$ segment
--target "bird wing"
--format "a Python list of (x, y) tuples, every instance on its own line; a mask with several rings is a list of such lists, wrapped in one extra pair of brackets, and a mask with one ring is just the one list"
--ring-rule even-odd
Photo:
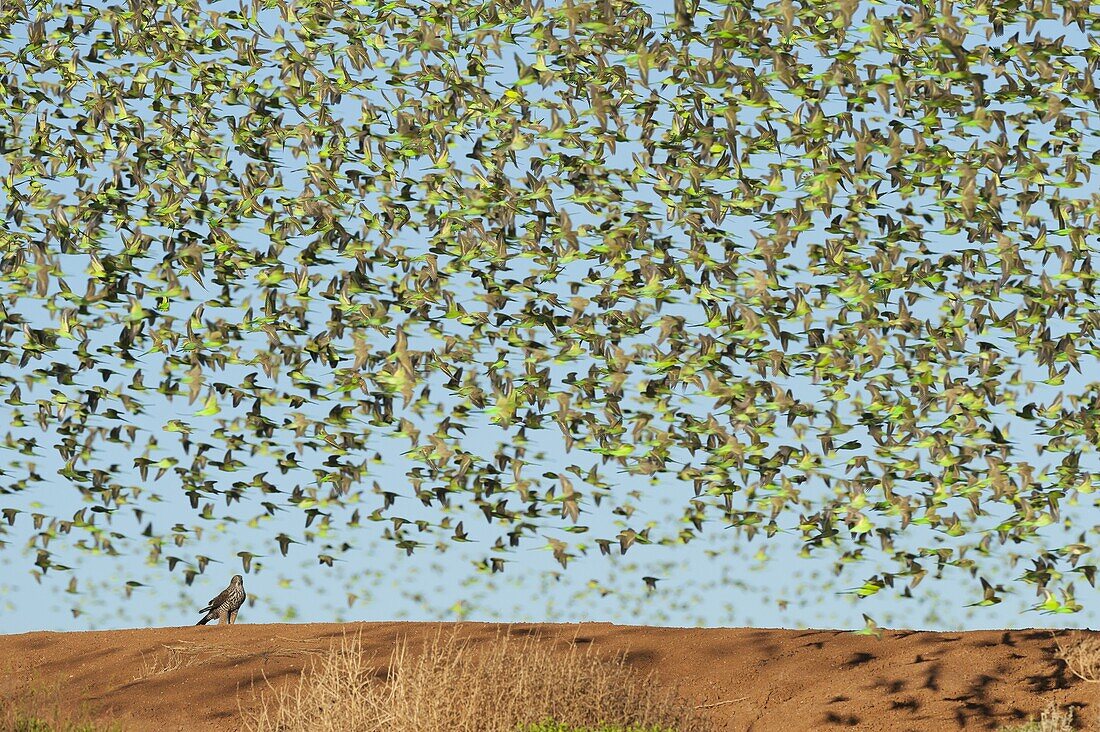
[(227, 599), (230, 589), (226, 588), (209, 603), (206, 607), (198, 612), (207, 612), (219, 606)]

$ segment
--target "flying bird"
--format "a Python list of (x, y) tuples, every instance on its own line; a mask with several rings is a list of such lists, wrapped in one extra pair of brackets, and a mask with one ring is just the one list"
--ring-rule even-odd
[(219, 624), (234, 624), (238, 612), (246, 598), (242, 575), (234, 575), (231, 580), (229, 586), (219, 594), (205, 607), (201, 611), (206, 615), (195, 625), (204, 625), (212, 620), (217, 619)]
[[(360, 523), (357, 489), (372, 465), (345, 457), (397, 438), (408, 441), (409, 485), (390, 488), (364, 521), (393, 523), (382, 536), (404, 552), (470, 541), (462, 519), (484, 513), (494, 548), (489, 573), (508, 567), (507, 552), (562, 528), (577, 539), (546, 544), (563, 566), (594, 541), (602, 556), (640, 544), (684, 545), (719, 518), (750, 539), (798, 513), (804, 548), (852, 550), (839, 534), (845, 523), (857, 548), (899, 562), (913, 590), (930, 570), (915, 560), (1002, 562), (976, 519), (1000, 504), (999, 544), (1033, 546), (1037, 568), (1020, 579), (1048, 597), (1036, 610), (1073, 613), (1079, 605), (1048, 582), (1097, 569), (1074, 564), (1081, 553), (1032, 544), (1050, 522), (1090, 521), (1086, 508), (1071, 505), (1098, 434), (1099, 400), (1080, 396), (1094, 358), (1094, 212), (1080, 196), (1100, 160), (1091, 150), (1092, 50), (1068, 39), (1028, 41), (1038, 17), (1010, 8), (983, 23), (986, 37), (946, 38), (899, 7), (852, 22), (857, 3), (843, 1), (835, 31), (823, 34), (816, 4), (782, 1), (777, 13), (734, 2), (720, 21), (698, 0), (675, 0), (664, 23), (626, 3), (601, 3), (598, 19), (568, 8), (533, 66), (520, 59), (515, 19), (423, 40), (415, 73), (381, 61), (392, 42), (348, 45), (353, 74), (318, 48), (347, 41), (321, 28), (302, 51), (284, 47), (283, 28), (240, 32), (231, 15), (176, 8), (171, 20), (217, 41), (226, 74), (203, 74), (191, 93), (176, 93), (199, 74), (189, 38), (157, 37), (154, 51), (170, 71), (118, 70), (124, 94), (106, 97), (86, 68), (115, 52), (95, 19), (48, 27), (29, 15), (15, 34), (37, 65), (4, 89), (27, 118), (22, 130), (0, 129), (6, 223), (0, 260), (2, 457), (38, 456), (58, 432), (59, 473), (89, 506), (75, 514), (26, 512), (8, 497), (45, 489), (34, 460), (0, 463), (0, 528), (32, 531), (36, 574), (62, 571), (47, 546), (59, 536), (105, 554), (122, 545), (103, 526), (122, 505), (141, 511), (169, 488), (202, 520), (243, 521), (255, 510), (300, 520), (298, 532), (264, 534), (281, 552)], [(565, 450), (612, 462), (637, 481), (665, 476), (692, 486), (666, 527), (590, 539), (580, 517), (604, 509), (628, 521), (658, 496), (570, 465), (584, 491), (555, 474), (531, 475), (526, 434), (554, 423)], [(149, 561), (181, 564), (189, 585), (211, 560), (161, 554), (202, 536), (183, 520), (168, 535), (145, 524)], [(952, 544), (899, 553), (891, 543), (913, 523), (947, 534)], [(272, 90), (235, 79), (273, 71), (287, 49), (298, 81)], [(266, 461), (257, 477), (214, 486), (245, 467), (244, 450)], [(490, 102), (494, 135), (457, 121)], [(140, 456), (124, 467), (100, 459), (99, 440)], [(689, 79), (671, 99), (648, 83), (657, 69), (664, 78)], [(1065, 456), (1057, 469), (1032, 472), (1033, 456), (1049, 449)], [(228, 363), (256, 366), (239, 384), (214, 379)], [(498, 88), (502, 44), (514, 46), (515, 72)], [(352, 545), (334, 540), (317, 561), (332, 567)], [(1063, 22), (1096, 23), (1088, 3), (1077, 2)], [(455, 435), (491, 425), (510, 435), (491, 441)], [(881, 592), (895, 574), (867, 578), (856, 596)], [(981, 606), (997, 604), (1003, 589), (983, 579)], [(418, 499), (434, 521), (394, 515)], [(1042, 380), (1009, 368), (1019, 360), (1049, 369)], [(152, 355), (165, 362), (160, 383), (143, 382)], [(755, 221), (750, 236), (729, 236), (731, 219)], [(716, 50), (709, 58), (683, 52), (685, 39)], [(910, 71), (882, 76), (883, 52)], [(987, 64), (1002, 70), (996, 91), (982, 84)], [(546, 99), (525, 96), (533, 84), (562, 92)], [(965, 498), (971, 506), (965, 521), (946, 506)], [(600, 72), (627, 53), (610, 86)], [(442, 349), (424, 347), (424, 331), (446, 340)], [(439, 53), (465, 55), (465, 63), (438, 64)], [(250, 234), (258, 226), (271, 245), (256, 248)], [(245, 430), (223, 426), (232, 407)], [(239, 552), (245, 574), (259, 555)]]

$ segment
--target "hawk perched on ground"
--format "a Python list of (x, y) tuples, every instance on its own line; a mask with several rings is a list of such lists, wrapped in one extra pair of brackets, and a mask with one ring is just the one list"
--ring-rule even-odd
[(219, 594), (205, 607), (200, 612), (207, 614), (195, 625), (203, 625), (215, 619), (221, 624), (228, 623), (233, 624), (239, 610), (246, 598), (242, 576), (234, 574), (228, 587)]

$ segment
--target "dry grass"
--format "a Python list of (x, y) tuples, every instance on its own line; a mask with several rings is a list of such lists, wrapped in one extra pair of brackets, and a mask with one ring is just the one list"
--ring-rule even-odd
[(1043, 712), (1040, 721), (1040, 732), (1074, 732), (1074, 710), (1071, 708), (1062, 710), (1058, 708), (1056, 704), (1051, 702)]
[(7, 732), (118, 732), (118, 725), (98, 723), (92, 720), (83, 705), (64, 698), (57, 682), (45, 682), (35, 677), (26, 680), (15, 699), (0, 699), (0, 730)]
[(1074, 725), (1074, 713), (1072, 709), (1060, 710), (1055, 703), (1051, 702), (1042, 713), (1039, 721), (1030, 721), (1023, 724), (1004, 727), (1000, 728), (1000, 732), (1076, 732)]
[[(1079, 679), (1091, 683), (1100, 683), (1100, 640), (1092, 634), (1076, 635), (1069, 643), (1063, 644), (1052, 630), (1051, 635), (1057, 647), (1055, 657), (1066, 665), (1067, 670)], [(1060, 709), (1053, 701), (1044, 709), (1039, 720), (1000, 728), (1000, 732), (1077, 732), (1074, 723), (1075, 712), (1072, 708)], [(1100, 718), (1091, 729), (1100, 730)]]
[(244, 715), (246, 728), (260, 732), (341, 732), (352, 729), (362, 732), (508, 732), (553, 720), (566, 728), (606, 725), (700, 732), (708, 727), (672, 690), (662, 689), (627, 665), (624, 656), (605, 658), (571, 644), (563, 650), (534, 638), (500, 634), (483, 646), (456, 637), (453, 631), (448, 635), (439, 634), (420, 654), (412, 654), (404, 642), (395, 647), (387, 666), (373, 666), (362, 654), (358, 638), (344, 638), (340, 645), (316, 660), (295, 686), (268, 689), (260, 698), (258, 710)]
[(1094, 683), (1100, 682), (1100, 639), (1090, 634), (1085, 636), (1077, 636), (1069, 645), (1063, 645), (1055, 636), (1055, 641), (1058, 649), (1055, 656), (1066, 664), (1068, 670), (1077, 677), (1087, 682)]
[[(295, 657), (317, 655), (306, 648), (297, 648), (289, 647), (257, 654), (250, 649), (239, 649), (213, 644), (188, 641), (182, 641), (171, 645), (163, 644), (157, 652), (148, 656), (142, 653), (141, 669), (134, 675), (133, 681), (140, 681), (184, 668), (202, 665), (211, 661), (261, 658), (265, 662), (274, 657)], [(308, 645), (310, 641), (282, 638), (289, 645), (296, 643)]]
[(182, 645), (163, 645), (162, 650), (148, 658), (142, 652), (142, 668), (134, 677), (134, 681), (138, 681), (201, 663), (202, 659), (191, 653), (187, 647)]

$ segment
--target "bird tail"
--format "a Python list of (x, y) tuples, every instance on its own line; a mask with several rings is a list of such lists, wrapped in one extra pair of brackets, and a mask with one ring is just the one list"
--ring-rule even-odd
[(199, 620), (196, 624), (196, 626), (203, 625), (207, 624), (211, 619), (212, 618), (208, 615)]

